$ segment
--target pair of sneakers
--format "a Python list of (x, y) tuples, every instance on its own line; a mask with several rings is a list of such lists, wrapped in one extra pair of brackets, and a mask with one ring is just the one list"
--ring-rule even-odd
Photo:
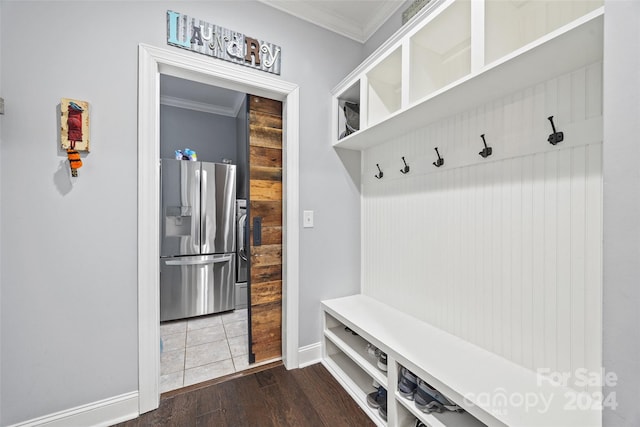
[(368, 343), (367, 346), (367, 351), (369, 355), (375, 357), (377, 360), (377, 366), (381, 371), (387, 372), (387, 354), (383, 352), (372, 344)]
[(409, 400), (413, 400), (416, 408), (425, 413), (440, 412), (444, 410), (462, 412), (462, 408), (448, 399), (438, 391), (406, 368), (402, 367), (400, 371), (400, 376), (398, 384), (398, 391), (400, 395)]
[(378, 410), (380, 417), (385, 421), (387, 421), (387, 391), (383, 386), (379, 386), (377, 390), (367, 395), (367, 404), (371, 407)]

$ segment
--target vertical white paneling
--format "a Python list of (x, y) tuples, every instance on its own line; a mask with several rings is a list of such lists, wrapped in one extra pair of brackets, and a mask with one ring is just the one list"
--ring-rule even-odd
[(545, 154), (537, 154), (533, 158), (532, 196), (533, 200), (532, 211), (532, 227), (533, 237), (532, 246), (533, 294), (531, 302), (532, 307), (533, 339), (533, 367), (539, 367), (550, 366), (545, 364), (545, 312), (546, 308), (545, 295), (545, 192)]
[(492, 200), (494, 180), (492, 179), (491, 168), (486, 166), (482, 168), (482, 180), (481, 184), (483, 189), (482, 204), (480, 210), (483, 214), (482, 231), (478, 249), (481, 254), (481, 264), (479, 280), (477, 305), (479, 306), (481, 320), (480, 325), (481, 339), (479, 345), (485, 348), (491, 348), (493, 339), (492, 335), (492, 324), (493, 286), (485, 284), (492, 284), (492, 268), (491, 264), (492, 248), (491, 242), (494, 230)]
[(502, 194), (501, 198), (502, 202), (503, 223), (502, 244), (502, 263), (501, 267), (502, 273), (502, 290), (500, 294), (502, 302), (502, 315), (501, 322), (503, 326), (501, 347), (502, 355), (510, 359), (512, 356), (512, 350), (511, 341), (513, 324), (511, 320), (512, 310), (512, 280), (511, 276), (512, 264), (512, 252), (511, 225), (512, 217), (511, 213), (512, 207), (512, 194), (511, 187), (513, 186), (511, 170), (511, 165), (507, 162), (498, 162), (502, 169)]
[(522, 350), (522, 365), (533, 369), (533, 354), (534, 350), (533, 343), (533, 303), (534, 299), (533, 288), (533, 254), (534, 250), (533, 245), (533, 157), (530, 156), (523, 159), (522, 170), (522, 213), (521, 217), (522, 221), (521, 226), (522, 233), (521, 256), (521, 289), (521, 300), (522, 336), (521, 340)]
[(585, 114), (586, 118), (598, 117), (602, 115), (602, 63), (599, 62), (586, 68), (586, 95), (585, 105), (586, 103)]
[(523, 97), (523, 92), (516, 92), (513, 97), (513, 109), (511, 119), (509, 136), (503, 143), (505, 147), (503, 148), (506, 152), (508, 147), (509, 153), (519, 154), (518, 153), (522, 152), (527, 139), (521, 137), (523, 129), (524, 118), (523, 115), (523, 106), (524, 102)]
[[(546, 83), (545, 94), (545, 116), (558, 115), (558, 83), (557, 79), (552, 79), (554, 80), (550, 80)], [(545, 125), (545, 129), (550, 129), (548, 122)]]
[(493, 230), (491, 250), (492, 256), (492, 271), (493, 281), (488, 283), (488, 287), (492, 296), (492, 321), (493, 341), (491, 349), (496, 353), (502, 354), (503, 324), (502, 320), (503, 306), (502, 292), (503, 286), (503, 276), (501, 267), (503, 263), (503, 250), (502, 246), (503, 238), (503, 224), (504, 212), (502, 208), (502, 189), (503, 183), (501, 170), (500, 168), (501, 164), (498, 164), (491, 168), (493, 177), (492, 205)]
[(524, 91), (524, 97), (522, 102), (521, 117), (521, 121), (519, 131), (521, 133), (515, 136), (522, 141), (523, 145), (527, 147), (528, 151), (534, 151), (532, 144), (534, 132), (534, 121), (539, 120), (542, 115), (534, 115), (534, 105), (535, 101), (534, 88), (529, 88)]
[(456, 177), (455, 191), (457, 195), (456, 206), (456, 219), (455, 232), (457, 241), (456, 245), (461, 255), (458, 259), (454, 259), (454, 265), (458, 264), (455, 269), (457, 272), (455, 280), (450, 285), (454, 290), (454, 298), (450, 301), (458, 301), (458, 303), (453, 305), (454, 318), (453, 329), (457, 335), (464, 336), (461, 321), (462, 315), (466, 312), (467, 306), (467, 293), (462, 291), (468, 287), (468, 277), (469, 247), (466, 243), (465, 238), (468, 233), (469, 219), (468, 189), (467, 184), (469, 172), (468, 168), (454, 169)]
[(557, 189), (558, 173), (557, 166), (558, 162), (557, 158), (558, 151), (546, 153), (545, 166), (545, 194), (544, 217), (545, 221), (544, 242), (544, 247), (543, 251), (545, 255), (544, 264), (544, 295), (545, 315), (544, 319), (545, 359), (542, 367), (553, 368), (557, 366), (557, 294), (557, 233), (558, 229), (557, 222), (557, 208), (558, 204)]
[(511, 161), (511, 226), (509, 236), (511, 247), (510, 253), (511, 257), (511, 274), (509, 281), (511, 288), (511, 319), (512, 323), (511, 338), (511, 357), (514, 362), (522, 364), (522, 337), (523, 333), (522, 326), (522, 241), (523, 241), (522, 212), (522, 158), (516, 158)]
[(463, 288), (461, 292), (466, 293), (467, 303), (467, 311), (468, 315), (465, 320), (469, 340), (475, 343), (479, 343), (478, 321), (479, 269), (479, 264), (481, 257), (481, 250), (479, 246), (481, 243), (479, 234), (483, 223), (483, 212), (479, 209), (478, 202), (478, 198), (481, 194), (482, 188), (479, 181), (479, 171), (483, 166), (473, 168), (469, 168), (469, 181), (467, 186), (469, 205), (469, 217), (466, 244), (469, 250), (468, 267), (468, 292)]
[(576, 122), (584, 120), (586, 117), (586, 69), (580, 69), (571, 74), (571, 112), (572, 122)]
[(556, 233), (557, 257), (557, 304), (556, 308), (557, 318), (557, 367), (562, 372), (570, 372), (571, 346), (571, 243), (571, 150), (562, 150), (558, 152), (557, 213), (557, 229)]
[(572, 114), (571, 108), (572, 104), (572, 93), (571, 75), (565, 75), (558, 78), (558, 86), (557, 107), (556, 112), (551, 112), (554, 116), (554, 121), (560, 130), (564, 124), (571, 122)]
[[(597, 129), (602, 113), (601, 64), (595, 64), (446, 119), (362, 152), (362, 292), (531, 369), (544, 368), (567, 373), (583, 366), (595, 371), (601, 365), (602, 279), (602, 136), (585, 130)], [(566, 129), (564, 143), (552, 147), (546, 140), (551, 131), (548, 116), (555, 115), (559, 130)], [(479, 156), (483, 132), (495, 154), (486, 160)], [(445, 167), (434, 168), (436, 145), (445, 159)], [(412, 169), (406, 176), (400, 173), (403, 155)], [(385, 174), (382, 180), (374, 178), (378, 162)]]
[(585, 366), (585, 322), (585, 256), (586, 214), (585, 210), (586, 204), (586, 147), (578, 147), (571, 150), (572, 154), (571, 162), (572, 166), (571, 175), (571, 216), (570, 220), (571, 228), (571, 260), (570, 311), (571, 315), (570, 326), (571, 333), (570, 338), (571, 372)]
[(585, 219), (585, 301), (584, 311), (585, 315), (584, 323), (585, 333), (585, 367), (591, 371), (598, 371), (602, 365), (601, 357), (602, 351), (602, 282), (603, 278), (602, 261), (603, 220), (602, 215), (603, 206), (602, 199), (602, 145), (592, 145), (587, 148), (586, 170)]
[(546, 100), (545, 84), (538, 84), (533, 89), (533, 107), (532, 111), (533, 119), (533, 127), (531, 136), (532, 142), (538, 138), (543, 141), (548, 132), (545, 132), (550, 125), (546, 119), (547, 115), (545, 100)]

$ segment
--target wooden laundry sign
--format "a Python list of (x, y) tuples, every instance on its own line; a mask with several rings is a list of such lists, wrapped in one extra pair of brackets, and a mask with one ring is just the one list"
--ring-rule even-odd
[(215, 25), (197, 19), (174, 11), (167, 11), (167, 44), (186, 49), (216, 58), (279, 75), (280, 74), (281, 48), (273, 44)]

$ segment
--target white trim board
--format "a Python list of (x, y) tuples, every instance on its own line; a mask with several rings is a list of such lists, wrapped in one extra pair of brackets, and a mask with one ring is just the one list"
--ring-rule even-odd
[(306, 346), (300, 347), (298, 354), (299, 368), (303, 368), (317, 363), (321, 362), (322, 356), (322, 349), (321, 342), (317, 342)]
[(128, 393), (69, 409), (15, 424), (9, 427), (32, 427), (36, 426), (57, 427), (82, 426), (108, 426), (135, 418), (138, 414), (138, 391)]
[(238, 115), (239, 111), (243, 104), (244, 97), (240, 97), (237, 103), (232, 107), (226, 107), (184, 99), (180, 98), (163, 95), (159, 98), (162, 105), (202, 112), (229, 117), (235, 117)]
[(143, 413), (157, 408), (159, 404), (160, 353), (159, 346), (159, 173), (159, 107), (160, 103), (159, 84), (161, 73), (185, 79), (278, 100), (283, 101), (283, 146), (284, 162), (283, 191), (283, 311), (282, 328), (283, 362), (287, 369), (298, 368), (298, 360), (299, 198), (299, 89), (297, 85), (286, 82), (261, 72), (181, 51), (139, 44), (138, 139), (138, 284), (139, 360), (139, 412)]

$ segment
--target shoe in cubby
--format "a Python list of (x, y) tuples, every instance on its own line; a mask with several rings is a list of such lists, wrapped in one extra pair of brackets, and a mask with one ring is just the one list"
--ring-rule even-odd
[(462, 408), (449, 400), (437, 390), (418, 377), (417, 382), (417, 388), (414, 397), (414, 403), (417, 409), (425, 413), (437, 412), (441, 412), (444, 410), (462, 412)]
[(398, 391), (400, 395), (409, 400), (414, 400), (414, 395), (416, 391), (417, 387), (417, 376), (410, 371), (406, 367), (401, 367), (399, 379), (398, 384)]
[(378, 358), (381, 352), (377, 347), (370, 343), (367, 343), (367, 352), (369, 356), (373, 357)]
[(382, 352), (381, 352), (378, 358), (377, 365), (377, 367), (381, 370), (385, 372), (387, 372), (387, 354)]
[(385, 401), (385, 403), (381, 405), (378, 409), (378, 413), (381, 418), (385, 421), (387, 421), (387, 404)]
[(375, 409), (381, 408), (379, 407), (384, 404), (386, 407), (387, 399), (387, 390), (383, 387), (379, 387), (377, 391), (367, 394), (367, 404), (371, 407)]

